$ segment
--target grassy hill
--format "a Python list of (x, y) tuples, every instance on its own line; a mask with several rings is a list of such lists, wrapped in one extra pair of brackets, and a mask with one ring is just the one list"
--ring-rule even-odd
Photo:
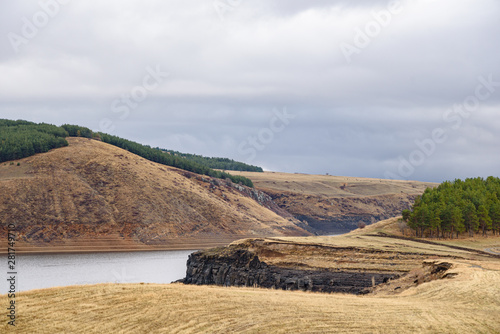
[[(19, 242), (18, 250), (47, 250), (44, 246), (50, 246), (54, 250), (101, 250), (142, 249), (152, 247), (192, 249), (193, 245), (209, 245), (226, 243), (242, 236), (273, 235), (302, 235), (308, 233), (296, 225), (293, 219), (279, 216), (279, 208), (273, 208), (273, 203), (266, 203), (258, 191), (225, 181), (204, 176), (149, 161), (127, 151), (99, 141), (85, 138), (67, 138), (69, 146), (17, 160), (15, 164), (7, 163), (0, 164), (0, 220), (3, 224), (0, 234), (5, 235), (5, 226), (10, 222), (16, 222)], [(253, 198), (261, 198), (261, 204)]]
[(167, 152), (115, 136), (99, 132), (95, 134), (90, 128), (66, 124), (59, 127), (54, 125), (43, 123), (37, 123), (21, 120), (16, 121), (4, 119), (0, 119), (0, 162), (9, 161), (31, 156), (38, 153), (44, 153), (52, 149), (67, 146), (66, 136), (76, 137), (93, 138), (127, 150), (151, 161), (201, 174), (223, 179), (230, 179), (234, 182), (253, 187), (252, 181), (242, 176), (234, 176), (225, 172), (214, 170), (213, 168), (255, 171), (262, 171), (261, 168), (228, 159), (218, 158), (211, 158), (171, 151)]

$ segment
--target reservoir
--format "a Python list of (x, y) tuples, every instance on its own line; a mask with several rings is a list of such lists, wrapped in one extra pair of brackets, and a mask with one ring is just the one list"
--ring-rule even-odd
[[(61, 286), (107, 283), (156, 283), (165, 284), (185, 277), (188, 255), (196, 250), (188, 251), (163, 251), (92, 253), (88, 254), (58, 254), (16, 255), (16, 291), (23, 291)], [(2, 280), (0, 294), (6, 294), (8, 290), (8, 276)], [(5, 276), (8, 271), (6, 256), (0, 266)]]

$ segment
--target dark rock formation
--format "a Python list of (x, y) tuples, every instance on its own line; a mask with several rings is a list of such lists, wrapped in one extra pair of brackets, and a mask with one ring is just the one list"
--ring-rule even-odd
[(338, 292), (358, 294), (363, 293), (374, 285), (386, 282), (398, 275), (395, 274), (321, 270), (294, 269), (271, 266), (261, 261), (255, 253), (244, 249), (230, 248), (197, 252), (190, 255), (187, 264), (186, 277), (180, 281), (186, 284), (232, 286), (258, 287), (289, 290), (295, 290), (325, 292)]
[(243, 195), (251, 198), (258, 202), (261, 205), (281, 216), (285, 218), (291, 218), (294, 216), (287, 211), (287, 210), (282, 208), (274, 202), (271, 196), (264, 192), (258, 189), (245, 187), (234, 183), (229, 183), (228, 187), (232, 187), (238, 191)]

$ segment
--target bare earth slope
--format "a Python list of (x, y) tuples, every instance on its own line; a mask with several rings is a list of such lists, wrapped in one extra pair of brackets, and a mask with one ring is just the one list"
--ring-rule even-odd
[(252, 235), (307, 235), (308, 233), (295, 225), (293, 219), (280, 216), (276, 212), (282, 213), (265, 195), (254, 190), (154, 163), (118, 148), (98, 141), (80, 138), (68, 138), (69, 146), (20, 160), (13, 164), (5, 163), (0, 166), (0, 234), (5, 235), (7, 223), (15, 223), (18, 236), (18, 251), (39, 251), (50, 245), (52, 251), (77, 250), (110, 250), (147, 249), (152, 247), (193, 249), (204, 245), (209, 246)]
[(413, 181), (407, 181), (346, 177), (322, 175), (293, 174), (269, 172), (262, 173), (246, 172), (238, 172), (234, 173), (250, 178), (258, 189), (263, 191), (271, 196), (277, 205), (291, 213), (295, 217), (301, 220), (307, 221), (310, 226), (317, 229), (318, 233), (329, 234), (356, 228), (359, 221), (368, 224), (400, 215), (403, 209), (408, 209), (412, 204), (416, 196), (422, 194), (427, 187), (434, 187), (438, 184)]

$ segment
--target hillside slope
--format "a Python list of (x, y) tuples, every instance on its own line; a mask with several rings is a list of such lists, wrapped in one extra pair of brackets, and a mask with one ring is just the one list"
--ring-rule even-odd
[(256, 188), (263, 191), (271, 196), (275, 203), (298, 219), (306, 221), (321, 234), (329, 234), (354, 229), (360, 221), (368, 224), (400, 215), (402, 210), (410, 208), (416, 196), (422, 194), (427, 187), (434, 187), (438, 184), (420, 182), (333, 176), (327, 175), (317, 175), (295, 174), (268, 172), (263, 173), (241, 172), (234, 172), (234, 174), (251, 178)]
[(308, 233), (296, 225), (294, 219), (281, 217), (277, 212), (287, 216), (264, 195), (255, 190), (219, 180), (154, 163), (116, 147), (94, 140), (82, 138), (68, 138), (69, 146), (9, 163), (0, 164), (0, 220), (2, 224), (1, 234), (6, 234), (6, 224), (15, 223), (21, 250), (41, 250), (36, 248), (50, 246), (54, 249), (93, 250), (133, 249), (154, 245), (169, 248), (196, 248), (205, 243), (209, 246), (252, 235), (304, 235)]

